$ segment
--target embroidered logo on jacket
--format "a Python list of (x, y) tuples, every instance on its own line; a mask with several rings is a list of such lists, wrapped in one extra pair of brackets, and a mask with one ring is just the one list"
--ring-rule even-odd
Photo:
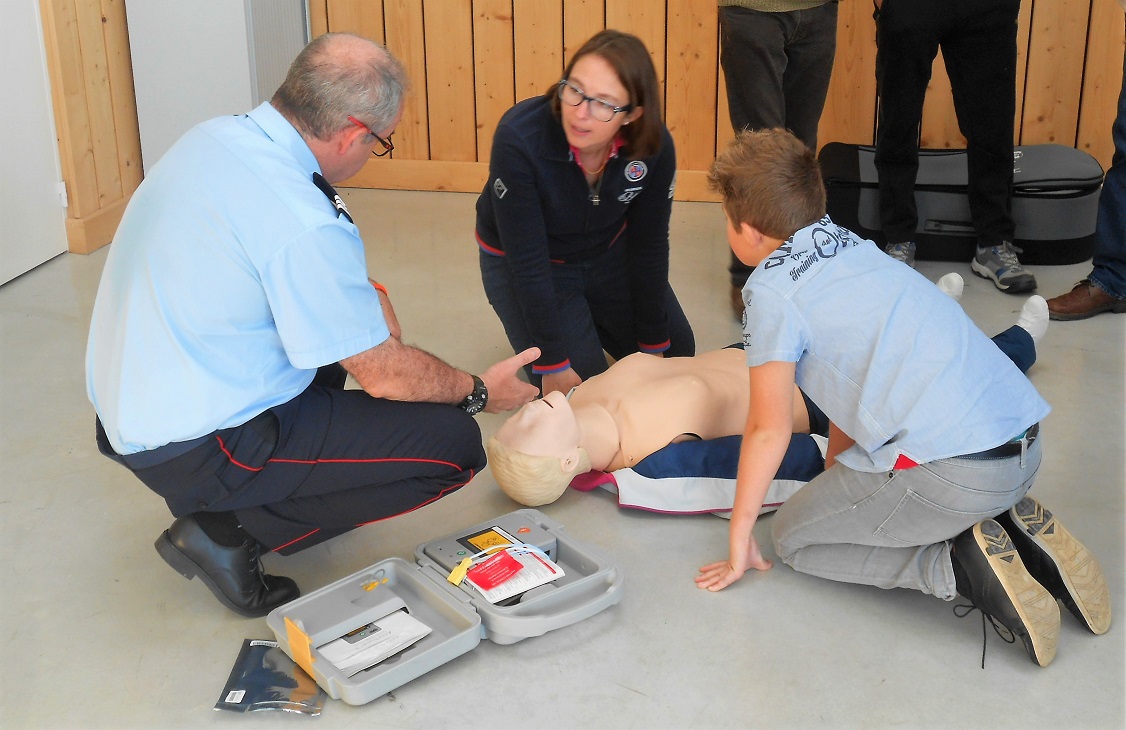
[(502, 199), (508, 191), (508, 189), (499, 177), (495, 179), (492, 187), (495, 195), (498, 199)]
[(623, 193), (617, 197), (617, 200), (624, 203), (628, 203), (638, 195), (645, 188), (642, 186), (626, 188)]
[(646, 176), (648, 170), (646, 164), (642, 161), (636, 160), (630, 162), (625, 168), (624, 172), (626, 179), (632, 182), (638, 182)]

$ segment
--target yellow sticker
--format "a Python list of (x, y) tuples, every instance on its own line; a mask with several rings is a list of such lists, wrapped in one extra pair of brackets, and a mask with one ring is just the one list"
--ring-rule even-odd
[(314, 676), (313, 666), (314, 658), (311, 653), (311, 641), (309, 637), (298, 623), (285, 616), (284, 620), (290, 651), (290, 655), (296, 664), (306, 671), (310, 676)]

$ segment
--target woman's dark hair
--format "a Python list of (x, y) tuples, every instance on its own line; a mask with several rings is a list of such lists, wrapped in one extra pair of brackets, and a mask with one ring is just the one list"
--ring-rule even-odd
[[(578, 49), (566, 67), (563, 78), (568, 80), (576, 62), (586, 55), (595, 54), (609, 63), (628, 92), (630, 106), (643, 108), (643, 114), (638, 119), (621, 129), (620, 133), (625, 141), (626, 150), (631, 157), (640, 158), (652, 156), (661, 148), (663, 125), (660, 96), (655, 69), (648, 51), (637, 36), (608, 28), (593, 36)], [(548, 93), (551, 99), (551, 108), (556, 118), (561, 118), (561, 102), (557, 93), (557, 85), (553, 85)]]

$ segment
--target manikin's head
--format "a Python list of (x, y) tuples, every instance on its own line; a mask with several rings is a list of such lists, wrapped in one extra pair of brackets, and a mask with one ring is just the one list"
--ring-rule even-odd
[(509, 497), (527, 506), (538, 506), (555, 501), (566, 489), (573, 478), (590, 470), (590, 458), (580, 444), (580, 431), (578, 421), (566, 398), (560, 392), (553, 392), (541, 399), (528, 403), (506, 421), (485, 446), (494, 477), (501, 488)]

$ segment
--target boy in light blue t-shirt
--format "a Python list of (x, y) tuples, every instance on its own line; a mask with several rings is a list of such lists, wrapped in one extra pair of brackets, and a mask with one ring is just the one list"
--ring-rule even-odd
[(1036, 500), (1026, 497), (1041, 461), (1040, 422), (1050, 409), (1024, 375), (994, 346), (953, 300), (915, 271), (887, 257), (874, 244), (833, 223), (825, 214), (825, 193), (815, 155), (787, 131), (742, 132), (712, 167), (710, 182), (722, 194), (733, 253), (755, 269), (744, 288), (744, 341), (752, 399), (741, 450), (727, 560), (704, 566), (696, 580), (699, 587), (717, 591), (739, 579), (747, 569), (769, 569), (752, 532), (766, 490), (789, 443), (795, 382), (831, 420), (826, 471), (797, 492), (773, 517), (772, 536), (777, 555), (796, 570), (844, 582), (916, 589), (951, 601), (958, 593), (1021, 637), (1032, 660), (1045, 667), (1054, 657), (1060, 619), (1057, 597), (1096, 635), (1108, 630), (1111, 612), (1105, 578), (1091, 554)]

